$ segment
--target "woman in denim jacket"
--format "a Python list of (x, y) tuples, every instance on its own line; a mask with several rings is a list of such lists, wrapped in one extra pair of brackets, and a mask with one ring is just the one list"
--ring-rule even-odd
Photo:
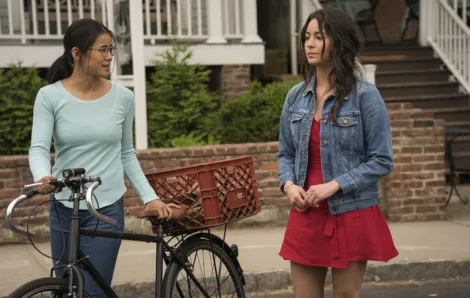
[(305, 51), (302, 66), (304, 81), (295, 86), (288, 92), (280, 119), (278, 169), (281, 190), (286, 194), (292, 206), (280, 255), (291, 262), (292, 281), (296, 298), (311, 297), (323, 297), (327, 268), (332, 267), (334, 297), (359, 297), (368, 259), (387, 262), (398, 255), (386, 221), (378, 205), (378, 180), (392, 171), (393, 163), (391, 132), (386, 106), (377, 88), (357, 75), (359, 71), (357, 57), (360, 46), (357, 27), (351, 18), (343, 11), (332, 8), (326, 8), (310, 14), (301, 32), (301, 43)]

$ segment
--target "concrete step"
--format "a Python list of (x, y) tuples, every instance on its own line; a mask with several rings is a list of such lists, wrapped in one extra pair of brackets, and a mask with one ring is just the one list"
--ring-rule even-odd
[(406, 70), (419, 70), (440, 69), (440, 67), (443, 63), (440, 59), (436, 58), (428, 57), (417, 57), (407, 58), (406, 55), (393, 55), (386, 56), (364, 56), (360, 58), (361, 63), (366, 64), (373, 64), (377, 65), (377, 71)]
[(430, 108), (432, 109), (452, 107), (468, 108), (470, 105), (470, 99), (469, 95), (458, 93), (450, 93), (452, 94), (424, 95), (412, 95), (383, 97), (387, 103), (392, 103), (407, 102), (412, 103), (414, 108), (426, 109)]
[(402, 55), (408, 57), (425, 57), (432, 58), (434, 54), (434, 51), (432, 47), (422, 47), (418, 45), (408, 46), (397, 45), (395, 46), (380, 46), (366, 47), (362, 53), (360, 53), (360, 56), (383, 56), (398, 55)]
[(427, 109), (425, 110), (433, 112), (436, 118), (443, 119), (447, 122), (457, 122), (466, 121), (470, 120), (470, 108), (454, 107), (447, 107), (449, 108)]
[(402, 83), (407, 82), (415, 82), (438, 81), (449, 81), (451, 73), (445, 70), (437, 69), (418, 69), (416, 70), (402, 70), (380, 71), (376, 71), (376, 84)]
[(458, 93), (459, 84), (456, 82), (427, 81), (429, 82), (396, 83), (394, 84), (377, 84), (377, 87), (381, 93), (382, 97), (407, 96), (439, 94), (443, 95), (451, 93)]

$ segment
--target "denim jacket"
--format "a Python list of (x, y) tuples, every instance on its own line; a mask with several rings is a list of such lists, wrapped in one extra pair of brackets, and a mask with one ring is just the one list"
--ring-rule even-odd
[[(391, 130), (386, 106), (377, 88), (361, 78), (357, 77), (352, 89), (345, 97), (335, 123), (328, 113), (337, 101), (336, 95), (331, 95), (325, 102), (323, 107), (320, 132), (321, 147), (320, 149), (324, 183), (335, 180), (339, 183), (341, 190), (327, 200), (331, 214), (337, 214), (369, 207), (378, 204), (378, 180), (392, 171), (393, 165), (393, 156)], [(280, 120), (279, 152), (278, 157), (278, 173), (281, 190), (285, 193), (283, 187), (284, 183), (290, 180), (300, 187), (304, 187), (308, 163), (308, 147), (315, 106), (315, 76), (305, 89), (303, 81), (290, 89), (286, 97)]]

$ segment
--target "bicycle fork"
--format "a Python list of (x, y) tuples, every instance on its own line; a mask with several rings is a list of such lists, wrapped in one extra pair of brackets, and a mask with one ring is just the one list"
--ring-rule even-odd
[[(163, 292), (162, 286), (163, 272), (163, 262), (164, 258), (163, 247), (163, 241), (157, 241), (156, 244), (156, 276), (155, 293), (155, 297), (158, 298), (162, 298)], [(163, 227), (161, 224), (157, 225), (156, 234), (157, 240), (163, 240)]]

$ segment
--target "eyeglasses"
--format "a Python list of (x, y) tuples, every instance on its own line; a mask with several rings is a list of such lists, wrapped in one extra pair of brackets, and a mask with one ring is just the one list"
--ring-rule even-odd
[(99, 51), (104, 58), (106, 58), (108, 53), (110, 53), (112, 57), (113, 56), (114, 56), (117, 49), (118, 48), (114, 46), (112, 47), (106, 48), (106, 47), (95, 49), (92, 48), (91, 50), (95, 50)]

